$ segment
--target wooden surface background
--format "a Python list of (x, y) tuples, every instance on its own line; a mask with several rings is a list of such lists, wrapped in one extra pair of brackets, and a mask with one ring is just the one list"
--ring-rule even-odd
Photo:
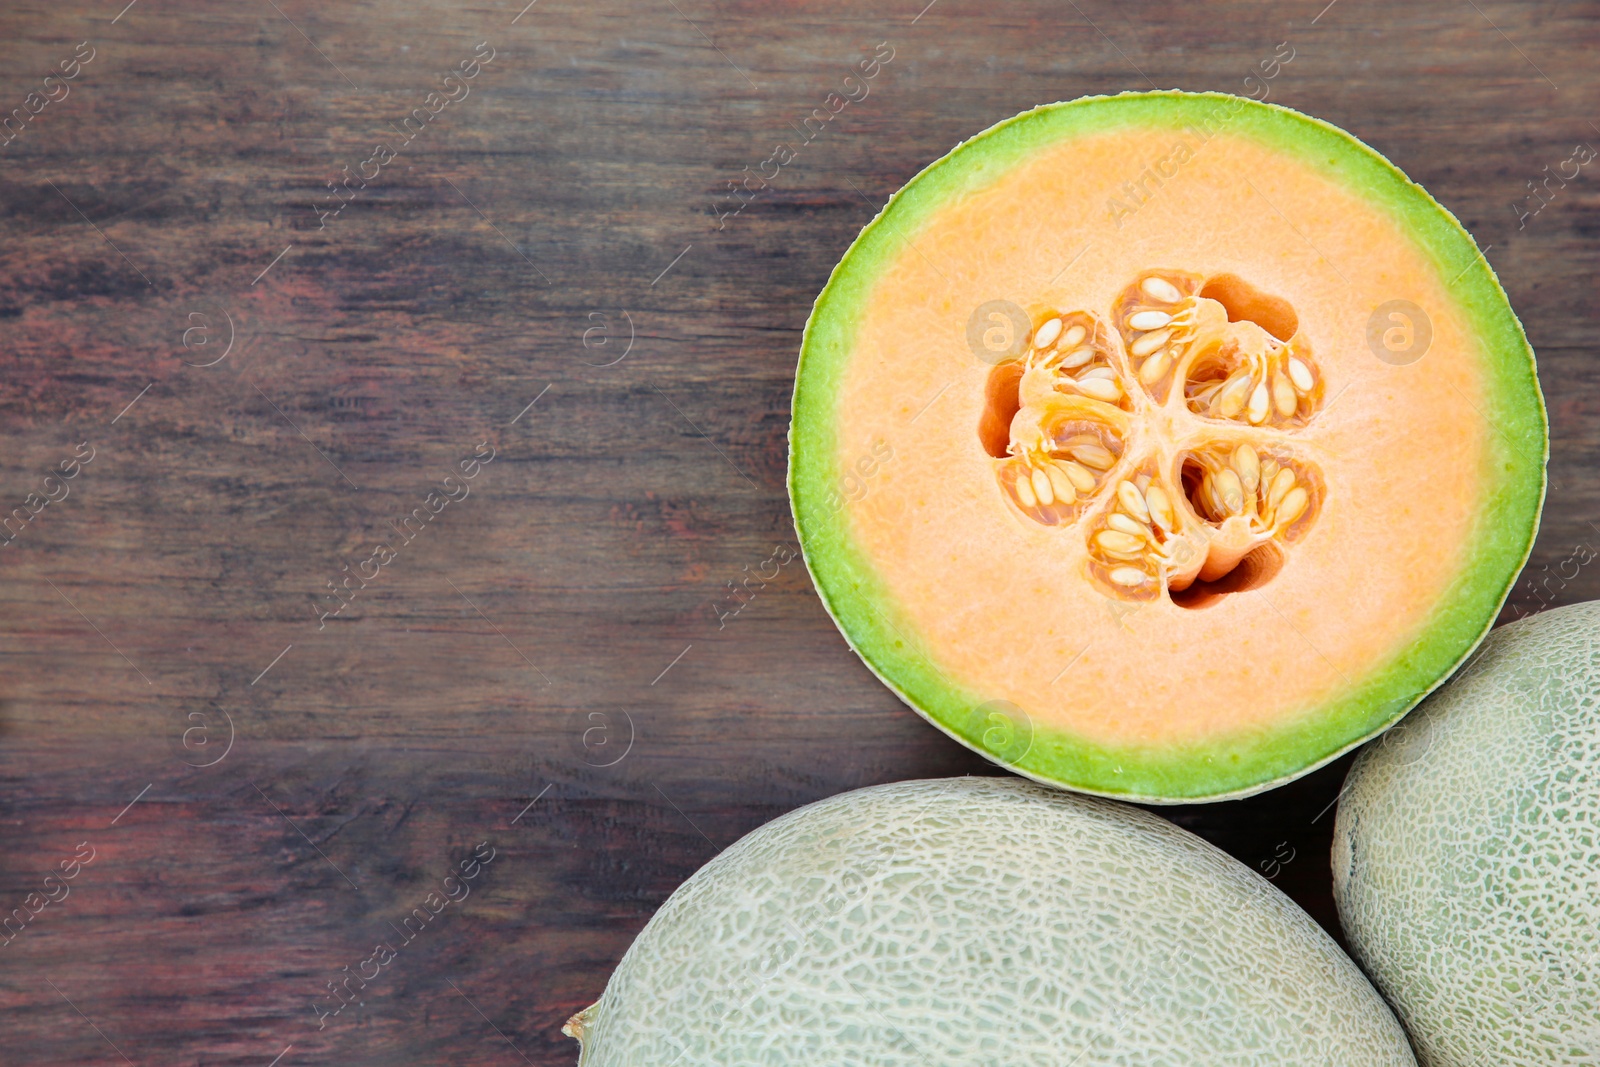
[[(16, 0), (0, 13), (0, 111), (38, 109), (0, 151), (0, 513), (46, 503), (0, 552), (0, 911), (40, 902), (44, 876), (80, 850), (94, 858), (0, 950), (0, 1059), (7, 1064), (572, 1064), (561, 1021), (594, 998), (631, 938), (676, 885), (742, 833), (795, 806), (867, 783), (992, 771), (903, 708), (846, 649), (796, 561), (720, 629), (714, 604), (793, 536), (783, 486), (789, 397), (801, 326), (832, 265), (890, 192), (962, 138), (1039, 102), (1156, 86), (1231, 91), (1284, 40), (1296, 50), (1270, 97), (1351, 129), (1422, 183), (1481, 239), (1537, 349), (1552, 421), (1551, 502), (1517, 611), (1600, 596), (1597, 453), (1597, 178), (1588, 168), (1520, 227), (1514, 204), (1583, 142), (1600, 146), (1596, 4), (1475, 0), (1388, 5), (1366, 0), (1178, 4), (1071, 0), (1059, 4), (650, 2), (311, 3), (306, 0)], [(1163, 811), (1259, 869), (1332, 927), (1326, 853), (1342, 762), (1254, 801)], [(728, 181), (755, 167), (882, 41), (894, 58), (761, 197), (718, 227)], [(495, 858), (347, 1007), (319, 1024), (318, 999), (362, 962), (483, 841)], [(358, 171), (399, 122), (482, 42), (494, 58), (336, 216), (328, 183)], [(458, 495), (382, 565), (366, 561), (400, 518), (446, 489)], [(379, 574), (335, 617), (328, 584), (363, 567)], [(481, 444), (495, 456), (470, 482), (442, 480)], [(94, 456), (69, 483), (43, 480), (77, 446)], [(75, 78), (43, 81), (87, 41)]]

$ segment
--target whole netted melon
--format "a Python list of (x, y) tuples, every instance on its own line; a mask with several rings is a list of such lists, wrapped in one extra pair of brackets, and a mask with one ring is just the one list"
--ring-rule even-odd
[(1407, 1025), (1422, 1061), (1434, 1067), (1477, 1065), (1592, 1065), (1600, 1063), (1600, 602), (1556, 609), (1494, 631), (1470, 666), (1355, 762), (1339, 807), (1333, 856), (1336, 900), (1353, 948)]
[(1263, 879), (1206, 842), (1143, 811), (1010, 779), (966, 778), (898, 783), (850, 792), (800, 809), (748, 834), (700, 870), (668, 900), (626, 953), (599, 1001), (570, 1022), (567, 1032), (581, 1039), (584, 1067), (845, 1067), (1003, 1067), (1122, 1065), (1395, 1065), (1415, 1063), (1398, 1023), (1354, 965), (1312, 920)]

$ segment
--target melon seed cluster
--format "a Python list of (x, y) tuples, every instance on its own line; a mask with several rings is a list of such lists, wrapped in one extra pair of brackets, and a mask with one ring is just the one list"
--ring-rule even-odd
[(1111, 326), (1084, 310), (1038, 314), (1022, 359), (996, 368), (989, 387), (991, 418), (1009, 416), (1009, 440), (995, 461), (998, 484), (1020, 513), (1043, 525), (1080, 528), (1088, 550), (1090, 576), (1105, 593), (1121, 599), (1154, 600), (1164, 594), (1187, 606), (1203, 606), (1225, 593), (1259, 586), (1281, 567), (1285, 549), (1311, 527), (1324, 491), (1320, 473), (1295, 447), (1294, 435), (1312, 419), (1323, 397), (1323, 382), (1291, 310), (1232, 278), (1214, 282), (1187, 272), (1151, 271), (1130, 283), (1112, 307)]

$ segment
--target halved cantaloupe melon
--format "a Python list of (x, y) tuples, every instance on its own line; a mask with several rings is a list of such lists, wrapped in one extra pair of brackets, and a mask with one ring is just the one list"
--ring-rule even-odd
[(1223, 95), (1166, 92), (1095, 98), (1038, 108), (993, 127), (918, 174), (856, 239), (818, 299), (805, 333), (792, 413), (790, 491), (806, 559), (822, 599), (856, 652), (905, 701), (955, 738), (1035, 779), (1101, 794), (1162, 803), (1247, 795), (1304, 774), (1388, 727), (1445, 677), (1484, 636), (1530, 549), (1544, 492), (1547, 429), (1530, 346), (1477, 246), (1451, 215), (1379, 155), (1338, 129), (1283, 108)]

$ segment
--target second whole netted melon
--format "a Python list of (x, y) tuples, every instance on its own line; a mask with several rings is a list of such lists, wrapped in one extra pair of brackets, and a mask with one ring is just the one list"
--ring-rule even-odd
[(1600, 1062), (1600, 602), (1558, 608), (1495, 630), (1467, 668), (1355, 762), (1339, 805), (1333, 854), (1335, 897), (1353, 949), (1409, 1027), (1420, 1059), (1431, 1067), (1589, 1067)]

